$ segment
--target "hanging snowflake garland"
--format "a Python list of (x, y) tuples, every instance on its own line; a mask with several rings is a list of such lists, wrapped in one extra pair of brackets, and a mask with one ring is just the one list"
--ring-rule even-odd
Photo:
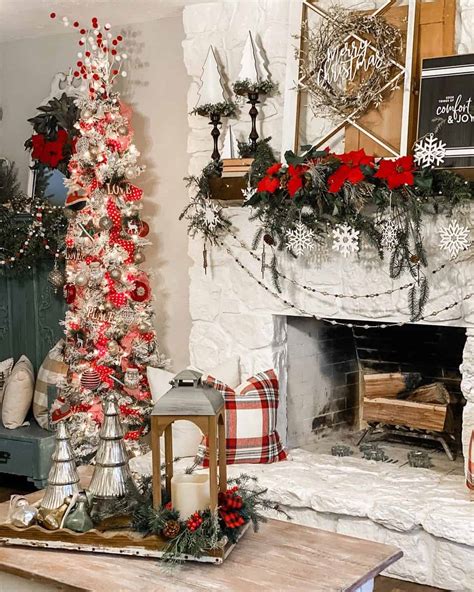
[(315, 246), (314, 237), (315, 239), (314, 231), (308, 228), (301, 222), (295, 223), (295, 228), (287, 231), (286, 235), (287, 241), (286, 245), (288, 250), (292, 251), (295, 255), (299, 256), (308, 251), (312, 251)]
[(422, 138), (415, 144), (414, 151), (414, 158), (415, 162), (418, 166), (425, 167), (434, 165), (438, 166), (443, 163), (446, 153), (446, 144), (437, 138), (433, 133), (431, 133)]
[(381, 244), (383, 248), (389, 251), (393, 251), (398, 243), (398, 235), (399, 227), (390, 219), (383, 222), (382, 226), (381, 237)]
[(352, 253), (359, 251), (359, 239), (360, 231), (356, 230), (346, 223), (336, 225), (333, 231), (333, 241), (332, 250), (339, 252), (345, 257)]
[(440, 248), (449, 252), (451, 259), (455, 258), (460, 252), (467, 249), (471, 243), (470, 238), (470, 230), (468, 227), (460, 225), (456, 220), (452, 220), (448, 226), (441, 228), (439, 233), (441, 238), (440, 244)]

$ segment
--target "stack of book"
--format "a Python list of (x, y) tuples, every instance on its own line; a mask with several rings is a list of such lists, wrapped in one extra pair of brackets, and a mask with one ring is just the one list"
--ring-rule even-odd
[(222, 176), (223, 178), (234, 177), (242, 177), (246, 175), (249, 171), (251, 165), (253, 161), (253, 158), (223, 158), (223, 171)]

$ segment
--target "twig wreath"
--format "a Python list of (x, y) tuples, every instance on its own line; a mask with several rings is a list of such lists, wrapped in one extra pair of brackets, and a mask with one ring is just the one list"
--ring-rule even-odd
[(385, 95), (396, 87), (398, 78), (393, 76), (402, 47), (402, 36), (400, 30), (379, 16), (363, 15), (338, 7), (333, 7), (327, 13), (328, 17), (316, 29), (312, 29), (306, 21), (301, 37), (303, 50), (296, 50), (300, 60), (300, 89), (309, 92), (311, 108), (316, 116), (326, 115), (334, 119), (344, 118), (350, 115), (361, 114), (371, 107), (376, 107), (380, 105)]

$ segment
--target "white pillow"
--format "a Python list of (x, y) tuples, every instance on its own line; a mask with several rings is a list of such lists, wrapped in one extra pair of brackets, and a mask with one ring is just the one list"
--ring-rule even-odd
[(209, 368), (207, 367), (199, 371), (203, 373), (203, 375), (208, 375), (229, 386), (234, 389), (241, 384), (240, 365), (240, 360), (239, 356), (233, 356), (214, 366)]
[[(187, 457), (194, 457), (202, 438), (201, 432), (197, 426), (190, 422), (186, 421), (176, 421), (173, 425), (173, 455), (180, 458)], [(167, 392), (171, 389), (170, 381), (176, 375), (165, 370), (148, 366), (147, 369), (147, 375), (154, 404)], [(164, 442), (162, 437), (161, 446), (163, 452)]]
[[(173, 455), (177, 457), (184, 457), (195, 456), (199, 445), (202, 439), (202, 434), (198, 427), (187, 421), (176, 421), (173, 425)], [(239, 357), (235, 356), (226, 360), (219, 364), (203, 371), (196, 368), (190, 368), (212, 376), (218, 380), (234, 388), (240, 384)], [(159, 368), (154, 368), (149, 366), (147, 369), (147, 374), (153, 401), (155, 403), (167, 392), (171, 389), (170, 381), (174, 378), (175, 374)]]
[(32, 364), (26, 356), (21, 356), (13, 368), (5, 386), (4, 393), (2, 411), (2, 421), (5, 428), (14, 429), (22, 426), (24, 422), (33, 399), (34, 387), (34, 372)]
[(14, 361), (12, 357), (1, 362), (0, 363), (0, 405), (2, 404), (4, 391), (6, 384), (11, 372)]

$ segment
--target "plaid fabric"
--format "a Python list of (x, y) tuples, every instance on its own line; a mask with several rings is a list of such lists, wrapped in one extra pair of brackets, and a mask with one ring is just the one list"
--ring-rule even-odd
[[(250, 378), (234, 390), (225, 384), (210, 376), (205, 377), (205, 382), (220, 392), (224, 396), (226, 412), (226, 435), (227, 463), (231, 464), (254, 463), (252, 464), (270, 463), (287, 459), (286, 454), (281, 444), (276, 428), (279, 392), (279, 385), (277, 377), (273, 370), (268, 370)], [(208, 450), (203, 462), (203, 466), (208, 466)]]
[(470, 442), (469, 446), (467, 466), (467, 480), (466, 480), (468, 488), (474, 491), (474, 429), (471, 434)]
[[(65, 377), (68, 368), (63, 359), (63, 353), (64, 341), (60, 340), (48, 353), (39, 370), (36, 381), (33, 402), (33, 415), (40, 426), (45, 429), (49, 428), (49, 411), (50, 405), (48, 399), (48, 387), (52, 386), (56, 387), (58, 381)], [(51, 388), (49, 388), (49, 399), (51, 399)]]

